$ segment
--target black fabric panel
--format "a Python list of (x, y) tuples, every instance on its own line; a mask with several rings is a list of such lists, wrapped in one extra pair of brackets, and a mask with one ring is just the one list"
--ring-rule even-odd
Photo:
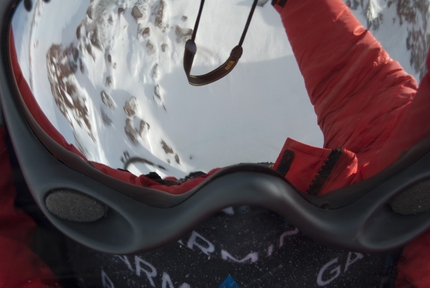
[(287, 2), (287, 0), (272, 0), (271, 4), (274, 6), (274, 5), (278, 5), (282, 7), (284, 7)]
[(309, 195), (313, 195), (317, 196), (320, 192), (322, 188), (332, 171), (335, 165), (339, 159), (342, 153), (342, 149), (333, 149), (329, 154), (327, 159), (316, 176), (314, 178), (307, 191), (306, 191)]
[(285, 150), (282, 157), (281, 161), (277, 169), (278, 172), (285, 177), (285, 176), (288, 172), (294, 159), (294, 152), (290, 150)]

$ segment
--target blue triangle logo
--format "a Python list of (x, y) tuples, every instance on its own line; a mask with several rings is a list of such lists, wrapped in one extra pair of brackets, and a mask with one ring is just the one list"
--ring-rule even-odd
[(220, 288), (240, 288), (240, 287), (231, 276), (230, 274), (219, 287)]

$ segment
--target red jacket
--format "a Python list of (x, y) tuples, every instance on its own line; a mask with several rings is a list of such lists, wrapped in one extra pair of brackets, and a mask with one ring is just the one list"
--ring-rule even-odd
[(6, 145), (6, 132), (4, 127), (0, 127), (0, 169), (1, 173), (0, 182), (0, 201), (1, 205), (0, 214), (0, 287), (9, 288), (30, 288), (53, 287), (60, 287), (51, 271), (32, 251), (29, 246), (32, 240), (32, 236), (35, 226), (34, 220), (21, 211), (18, 211), (14, 206), (14, 202), (16, 193), (12, 176), (12, 170), (10, 165), (9, 156)]
[(294, 150), (295, 157), (286, 178), (302, 191), (306, 191), (332, 149), (342, 149), (342, 153), (331, 174), (321, 189), (320, 194), (361, 181), (374, 175), (394, 162), (400, 154), (430, 134), (430, 127), (426, 124), (430, 119), (428, 115), (430, 104), (424, 97), (428, 89), (428, 74), (423, 80), (419, 90), (415, 79), (406, 73), (399, 64), (391, 59), (371, 33), (363, 28), (350, 11), (341, 1), (323, 1), (289, 0), (283, 10), (279, 5), (275, 6), (280, 13), (300, 69), (303, 75), (308, 93), (318, 118), (318, 123), (324, 135), (324, 149), (312, 147), (288, 139), (283, 149)]
[[(430, 103), (424, 96), (430, 94), (430, 75), (425, 75), (419, 87), (414, 79), (403, 70), (398, 63), (392, 60), (372, 35), (362, 27), (349, 10), (340, 0), (321, 1), (305, 0), (290, 0), (282, 7), (278, 4), (274, 6), (280, 14), (301, 71), (304, 77), (309, 96), (318, 116), (318, 122), (324, 134), (324, 148), (317, 148), (302, 144), (291, 139), (287, 140), (274, 167), (279, 168), (287, 150), (294, 153), (285, 176), (295, 187), (304, 192), (314, 189), (319, 195), (361, 181), (377, 173), (395, 161), (403, 152), (430, 134), (427, 113)], [(0, 195), (3, 207), (0, 213), (0, 253), (2, 261), (0, 272), (0, 287), (44, 287), (42, 283), (49, 284), (53, 275), (37, 258), (26, 245), (34, 225), (31, 219), (14, 209), (13, 202), (15, 195), (4, 140), (4, 131), (0, 130), (1, 171), (6, 171), (0, 182)], [(398, 266), (399, 272), (397, 287), (410, 284), (414, 287), (430, 287), (429, 265), (425, 262), (430, 256), (429, 242), (430, 233), (426, 233), (406, 246)], [(41, 126), (58, 142), (68, 149), (78, 154), (77, 149), (68, 144), (43, 115), (18, 67), (15, 56), (13, 60), (17, 81), (27, 105)], [(164, 186), (143, 176), (139, 177), (95, 163), (102, 172), (127, 182), (173, 193), (183, 193), (204, 180), (207, 176), (200, 177), (177, 186)], [(319, 173), (334, 149), (340, 151), (329, 176), (322, 180)], [(429, 58), (426, 66), (430, 68)]]

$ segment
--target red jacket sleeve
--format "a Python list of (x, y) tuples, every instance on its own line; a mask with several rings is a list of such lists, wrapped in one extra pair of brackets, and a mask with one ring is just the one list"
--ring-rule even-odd
[[(388, 139), (417, 92), (418, 87), (415, 79), (404, 71), (398, 62), (392, 60), (372, 34), (361, 25), (346, 5), (340, 0), (321, 1), (305, 0), (288, 0), (284, 7), (274, 5), (279, 12), (305, 83), (311, 101), (318, 117), (318, 123), (324, 135), (324, 147), (332, 149), (344, 148), (356, 154), (359, 159), (359, 167), (363, 167), (363, 178), (367, 178), (393, 162), (405, 148), (398, 145), (393, 148), (392, 154), (380, 159), (375, 159), (375, 151), (379, 150)], [(370, 167), (361, 164), (371, 162)], [(382, 164), (375, 165), (379, 160)]]
[(0, 169), (1, 173), (0, 182), (0, 277), (0, 287), (9, 288), (24, 288), (61, 287), (50, 270), (32, 251), (29, 247), (35, 227), (35, 223), (29, 216), (15, 208), (14, 204), (16, 193), (13, 181), (11, 168), (5, 138), (5, 131), (4, 127), (0, 127)]

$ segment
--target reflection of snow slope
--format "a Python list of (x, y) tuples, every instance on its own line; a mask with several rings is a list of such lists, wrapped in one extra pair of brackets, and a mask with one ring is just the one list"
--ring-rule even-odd
[(78, 65), (82, 67), (80, 62), (78, 49), (72, 45), (66, 48), (60, 45), (53, 44), (50, 48), (47, 54), (47, 60), (48, 79), (51, 86), (51, 90), (57, 106), (72, 126), (77, 125), (81, 127), (85, 126), (85, 129), (90, 137), (95, 141), (95, 139), (92, 132), (90, 120), (88, 117), (88, 108), (86, 104), (86, 97), (83, 96), (82, 90), (77, 83), (75, 74), (77, 73)]
[[(121, 168), (130, 158), (139, 157), (145, 159), (129, 169), (137, 173), (155, 170), (164, 175), (182, 176), (193, 170), (208, 170), (214, 167), (241, 162), (274, 161), (286, 137), (290, 137), (315, 145), (321, 145), (321, 136), (301, 78), (278, 15), (269, 4), (257, 8), (244, 47), (244, 54), (239, 64), (229, 76), (209, 86), (193, 87), (187, 83), (182, 66), (184, 43), (191, 33), (198, 7), (198, 1), (148, 0), (95, 0), (91, 1), (52, 1), (48, 4), (41, 1), (37, 3), (30, 44), (32, 88), (45, 113), (69, 141), (75, 144), (89, 159)], [(251, 4), (240, 0), (207, 1), (197, 39), (198, 51), (193, 74), (205, 73), (222, 63), (239, 40)], [(400, 20), (393, 25), (388, 19), (398, 17), (394, 4), (389, 7), (385, 0), (353, 0), (347, 2), (363, 23), (378, 23), (376, 35), (394, 58), (399, 59), (409, 72), (415, 73), (409, 63), (409, 53), (405, 44), (410, 25), (400, 26)], [(25, 67), (28, 54), (20, 53), (20, 61)]]
[[(68, 46), (63, 46), (60, 55), (63, 59), (58, 59), (53, 54), (59, 54), (54, 43), (48, 52), (48, 67), (57, 67), (56, 71), (66, 71), (66, 73), (57, 73), (55, 77), (50, 77), (51, 89), (58, 106), (67, 119), (73, 118), (74, 121), (69, 120), (72, 126), (77, 122), (81, 128), (83, 123), (87, 124), (85, 130), (95, 143), (92, 127), (103, 124), (102, 129), (118, 129), (122, 126), (119, 135), (133, 145), (132, 149), (140, 145), (147, 151), (141, 156), (147, 158), (157, 157), (160, 163), (166, 162), (172, 166), (181, 166), (180, 157), (167, 143), (164, 135), (153, 131), (147, 118), (154, 114), (152, 110), (161, 108), (167, 113), (163, 98), (163, 88), (157, 82), (161, 72), (169, 63), (169, 53), (177, 42), (183, 44), (189, 30), (176, 25), (174, 31), (176, 43), (172, 43), (167, 34), (170, 25), (166, 21), (168, 9), (165, 1), (159, 1), (140, 3), (125, 3), (119, 4), (113, 1), (93, 1), (86, 11), (86, 16), (76, 29), (76, 40)], [(89, 123), (88, 109), (82, 106), (88, 98), (85, 94), (89, 95), (93, 104), (98, 103), (99, 111), (92, 111), (96, 116), (95, 126)], [(76, 140), (89, 158), (95, 158), (87, 146), (95, 146), (85, 140), (86, 136), (79, 134)], [(122, 111), (115, 103), (124, 103)], [(96, 99), (94, 95), (100, 95), (101, 99)], [(69, 65), (70, 69), (65, 69), (64, 65)]]
[(403, 66), (408, 68), (421, 79), (425, 73), (425, 61), (430, 44), (430, 0), (410, 0), (404, 1), (382, 0), (345, 0), (346, 4), (359, 16), (363, 17), (362, 21), (388, 49), (392, 58), (401, 60)]

